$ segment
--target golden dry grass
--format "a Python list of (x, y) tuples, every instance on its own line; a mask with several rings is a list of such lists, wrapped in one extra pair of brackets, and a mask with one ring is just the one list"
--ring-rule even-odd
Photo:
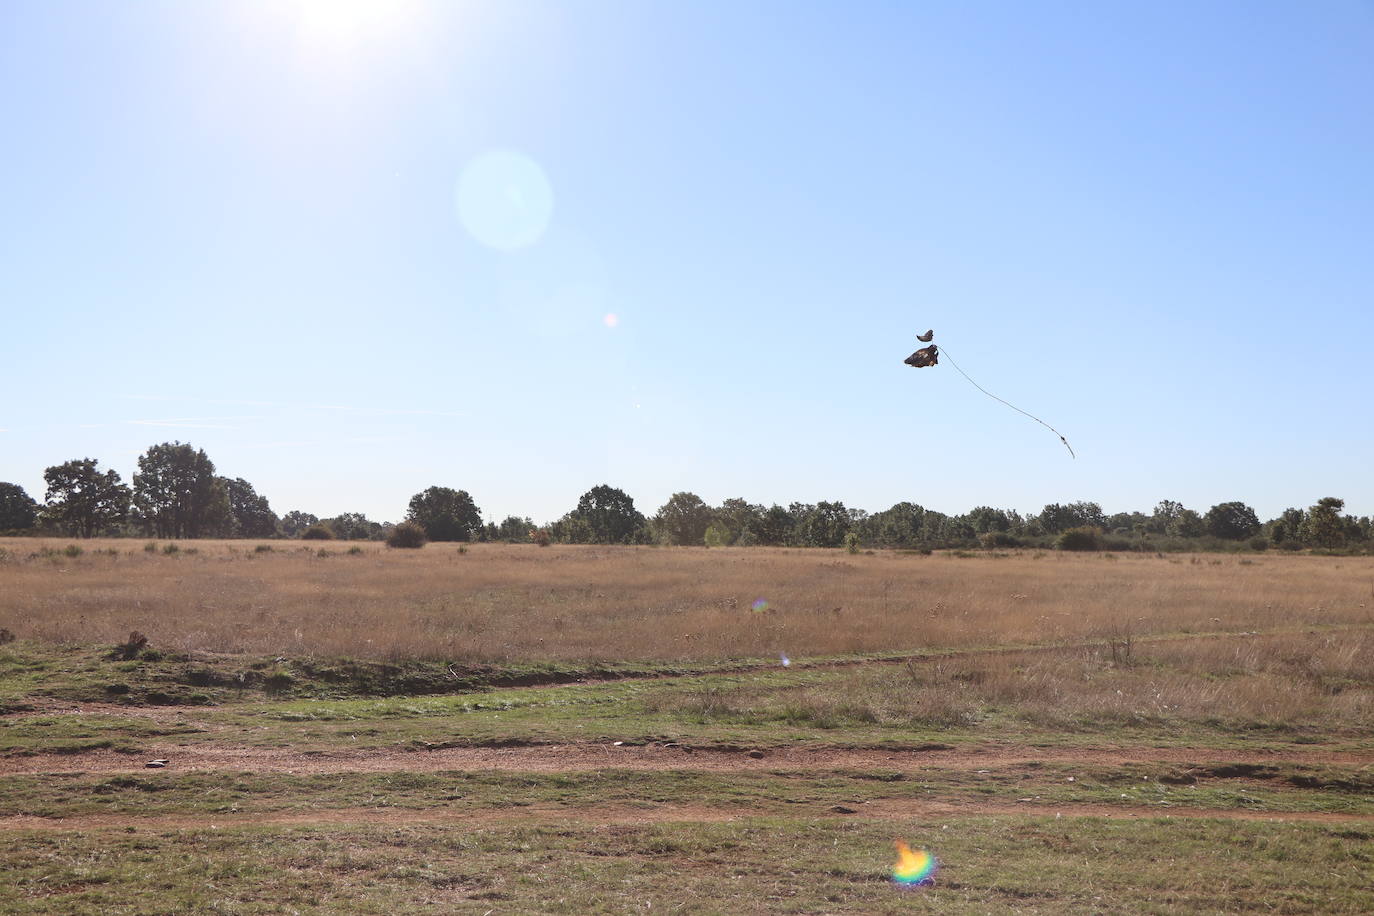
[(1131, 644), (1130, 652), (1100, 644), (1042, 651), (971, 655), (855, 669), (846, 675), (843, 691), (828, 683), (693, 689), (660, 695), (651, 702), (655, 710), (757, 722), (781, 719), (839, 725), (855, 721), (905, 727), (975, 726), (994, 718), (1008, 718), (1040, 727), (1067, 731), (1125, 726), (1156, 727), (1188, 723), (1244, 730), (1277, 727), (1321, 728), (1328, 731), (1367, 734), (1374, 729), (1374, 632), (1361, 629)]
[[(269, 552), (254, 552), (254, 541), (182, 541), (180, 553), (146, 552), (141, 540), (88, 541), (79, 556), (66, 556), (66, 540), (0, 539), (0, 623), (22, 638), (71, 643), (115, 643), (137, 628), (158, 648), (203, 651), (485, 660), (708, 659), (788, 653), (794, 656), (993, 645), (1042, 644), (1171, 632), (1229, 632), (1374, 621), (1374, 559), (1268, 555), (1255, 557), (1068, 554), (1030, 552), (964, 557), (883, 552), (855, 555), (823, 550), (477, 545), (432, 544), (420, 551), (394, 551), (375, 544), (275, 542)], [(760, 597), (770, 605), (759, 613), (750, 606)]]

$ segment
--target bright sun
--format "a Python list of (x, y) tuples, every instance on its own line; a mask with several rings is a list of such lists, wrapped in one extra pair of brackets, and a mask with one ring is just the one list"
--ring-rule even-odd
[(347, 49), (381, 33), (389, 32), (413, 20), (420, 4), (415, 0), (292, 0), (302, 37), (313, 43), (339, 49)]

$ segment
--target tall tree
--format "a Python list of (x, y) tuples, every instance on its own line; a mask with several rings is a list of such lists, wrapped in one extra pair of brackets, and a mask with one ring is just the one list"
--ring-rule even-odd
[(44, 475), (47, 485), (45, 515), (74, 535), (90, 538), (126, 520), (130, 503), (130, 490), (122, 482), (119, 474), (112, 470), (100, 473), (97, 459), (76, 459), (46, 469)]
[(139, 472), (134, 477), (134, 507), (139, 519), (159, 537), (194, 538), (203, 534), (217, 507), (222, 511), (224, 507), (219, 504), (228, 497), (222, 485), (217, 487), (214, 465), (203, 450), (197, 450), (188, 444), (173, 442), (152, 446), (138, 460)]
[(1341, 546), (1346, 542), (1347, 528), (1340, 514), (1345, 504), (1343, 499), (1332, 497), (1321, 498), (1308, 512), (1303, 528), (1303, 541), (1314, 546), (1328, 548)]
[(1171, 526), (1170, 534), (1177, 537), (1190, 538), (1200, 537), (1206, 533), (1206, 526), (1202, 517), (1193, 510), (1185, 508), (1181, 510)]
[(592, 541), (599, 543), (633, 543), (643, 536), (646, 520), (642, 513), (635, 509), (633, 499), (623, 491), (603, 484), (593, 488), (582, 495), (572, 515), (586, 523), (590, 531)]
[(756, 536), (750, 533), (765, 512), (765, 506), (750, 504), (745, 498), (737, 497), (724, 500), (720, 507), (714, 510), (714, 521), (726, 530), (726, 544), (739, 544), (746, 546), (757, 542)]
[(750, 520), (745, 534), (755, 543), (767, 546), (782, 546), (791, 540), (796, 520), (788, 510), (777, 504), (774, 504)]
[(1150, 529), (1152, 533), (1171, 536), (1176, 534), (1177, 521), (1184, 509), (1183, 505), (1176, 501), (1166, 499), (1160, 501), (1155, 508), (1150, 521)]
[(411, 497), (406, 518), (421, 525), (431, 541), (470, 541), (478, 539), (482, 531), (482, 519), (480, 511), (467, 491), (443, 487), (433, 486)]
[(513, 543), (528, 543), (530, 539), (530, 533), (535, 529), (535, 525), (530, 518), (517, 516), (508, 516), (498, 525), (494, 525), (493, 539), (507, 541)]
[(789, 512), (797, 521), (793, 534), (794, 540), (798, 546), (825, 547), (838, 547), (843, 543), (844, 537), (849, 530), (851, 522), (850, 516), (842, 502), (830, 502), (822, 501), (814, 505), (795, 503), (789, 507)]
[(283, 535), (289, 538), (295, 538), (312, 526), (319, 522), (318, 516), (298, 510), (292, 510), (282, 517), (280, 524)]
[(985, 506), (979, 506), (965, 514), (963, 519), (972, 529), (974, 533), (979, 534), (991, 532), (1006, 532), (1011, 528), (1012, 522), (1007, 513), (1003, 510)]
[(0, 481), (0, 531), (9, 530), (21, 530), (32, 528), (36, 522), (38, 505), (20, 485)]
[(1215, 505), (1204, 515), (1204, 523), (1208, 533), (1216, 537), (1231, 540), (1240, 540), (1251, 537), (1259, 531), (1260, 523), (1254, 511), (1242, 502), (1234, 501)]
[(241, 478), (230, 479), (220, 478), (228, 503), (229, 534), (236, 537), (255, 538), (274, 537), (278, 532), (278, 518), (272, 510), (266, 497), (257, 494), (252, 484)]
[(712, 509), (697, 495), (689, 492), (679, 492), (673, 494), (658, 511), (654, 518), (655, 524), (671, 544), (697, 546), (703, 544), (706, 531), (713, 519)]
[(922, 506), (904, 501), (871, 516), (867, 523), (869, 541), (886, 547), (910, 547), (922, 543), (926, 536), (924, 525), (927, 512)]

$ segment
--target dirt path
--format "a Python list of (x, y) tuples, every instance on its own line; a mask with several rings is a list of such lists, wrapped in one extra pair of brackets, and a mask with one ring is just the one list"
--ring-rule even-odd
[(1160, 806), (1121, 806), (963, 801), (951, 802), (887, 799), (858, 804), (856, 808), (844, 810), (821, 803), (811, 808), (719, 807), (679, 804), (658, 804), (650, 806), (606, 805), (590, 807), (535, 806), (452, 812), (444, 809), (346, 808), (324, 810), (182, 816), (85, 815), (60, 818), (22, 816), (0, 817), (0, 831), (175, 830), (231, 829), (241, 827), (433, 825), (483, 827), (533, 823), (591, 826), (647, 825), (680, 822), (726, 822), (781, 816), (791, 819), (854, 819), (862, 821), (938, 820), (983, 816), (1132, 819), (1213, 819), (1276, 822), (1338, 823), (1374, 823), (1374, 814), (1345, 814), (1318, 812), (1269, 812)]
[(762, 750), (693, 748), (658, 744), (639, 746), (600, 744), (526, 745), (503, 747), (454, 747), (429, 750), (373, 749), (305, 753), (284, 749), (198, 744), (154, 746), (138, 757), (104, 750), (83, 753), (0, 757), (0, 775), (64, 773), (117, 773), (152, 772), (144, 766), (149, 759), (167, 759), (167, 767), (156, 772), (233, 771), (306, 775), (354, 772), (425, 772), (487, 770), (542, 772), (582, 772), (605, 769), (703, 771), (707, 772), (838, 771), (842, 770), (916, 772), (927, 769), (975, 771), (1047, 764), (1097, 766), (1155, 765), (1192, 766), (1227, 764), (1334, 766), (1374, 769), (1374, 752), (1366, 754), (1325, 751), (1319, 748), (1285, 751), (1131, 747), (1081, 747), (1049, 748), (1014, 745), (951, 746), (933, 745), (917, 750), (858, 749), (817, 746), (794, 746)]

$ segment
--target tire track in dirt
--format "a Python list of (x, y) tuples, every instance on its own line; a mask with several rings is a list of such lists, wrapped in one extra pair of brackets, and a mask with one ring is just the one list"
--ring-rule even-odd
[(148, 772), (145, 762), (156, 757), (170, 762), (159, 773), (218, 771), (304, 775), (344, 773), (473, 771), (582, 772), (610, 769), (649, 771), (747, 772), (872, 770), (911, 773), (934, 769), (968, 771), (1016, 767), (1029, 769), (1048, 764), (1119, 767), (1146, 765), (1173, 766), (1264, 765), (1339, 766), (1374, 770), (1374, 753), (1338, 752), (1319, 749), (1286, 750), (1100, 746), (1054, 747), (996, 744), (959, 746), (931, 745), (909, 749), (790, 746), (757, 749), (650, 745), (573, 744), (455, 747), (415, 750), (392, 748), (307, 753), (288, 749), (202, 744), (185, 746), (157, 745), (137, 756), (105, 750), (82, 753), (0, 757), (0, 776), (68, 773), (117, 774)]
[(633, 826), (693, 822), (746, 822), (754, 819), (782, 817), (791, 820), (905, 821), (915, 819), (933, 820), (978, 817), (1101, 818), (1119, 820), (1142, 819), (1194, 819), (1341, 824), (1374, 824), (1374, 814), (1263, 811), (1162, 806), (1124, 806), (1092, 804), (1048, 804), (884, 799), (861, 803), (859, 808), (838, 811), (835, 806), (817, 805), (811, 808), (678, 805), (535, 806), (458, 811), (438, 809), (356, 808), (189, 816), (85, 815), (55, 818), (28, 816), (0, 817), (0, 831), (191, 830), (311, 826), (466, 826), (480, 828), (533, 824), (595, 826)]

